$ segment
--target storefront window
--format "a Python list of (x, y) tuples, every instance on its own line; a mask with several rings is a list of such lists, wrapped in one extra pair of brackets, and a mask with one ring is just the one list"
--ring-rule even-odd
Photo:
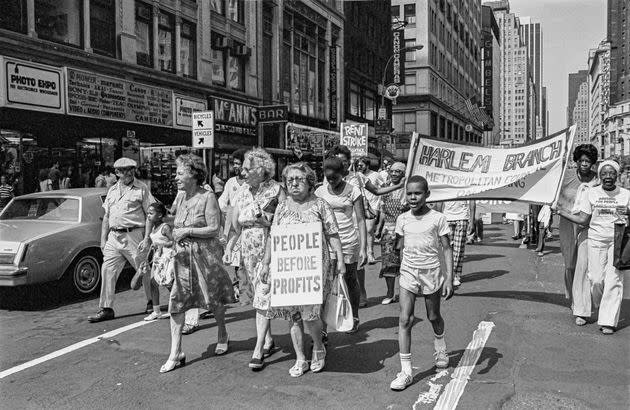
[(244, 23), (244, 0), (228, 0), (228, 15), (229, 19), (242, 24)]
[(357, 84), (352, 83), (350, 86), (350, 115), (361, 116), (360, 105), (360, 90)]
[(158, 61), (159, 69), (163, 71), (174, 72), (174, 49), (175, 51), (174, 42), (174, 17), (171, 15), (160, 11), (159, 15), (158, 38)]
[(0, 29), (4, 29), (21, 33), (26, 34), (27, 30), (27, 21), (26, 0), (15, 0), (13, 1), (3, 2), (2, 9), (2, 13), (0, 13)]
[(365, 92), (365, 119), (370, 121), (374, 120), (375, 95), (373, 91), (367, 90)]
[(35, 28), (39, 38), (60, 43), (81, 47), (82, 45), (82, 0), (35, 0)]
[(145, 66), (152, 67), (153, 65), (152, 41), (153, 33), (152, 29), (151, 10), (149, 6), (143, 3), (136, 2), (136, 17), (135, 24), (136, 46), (136, 54), (137, 64)]
[(212, 62), (212, 82), (215, 84), (224, 86), (226, 85), (225, 64), (225, 49), (221, 45), (224, 41), (226, 37), (213, 32), (211, 36), (212, 42), (212, 48), (211, 52)]
[(181, 28), (180, 52), (181, 68), (182, 74), (187, 77), (196, 77), (196, 33), (195, 26), (191, 23), (183, 22)]
[(91, 0), (90, 5), (90, 34), (91, 46), (95, 53), (111, 56), (115, 56), (115, 0)]
[(229, 87), (235, 90), (244, 91), (244, 70), (245, 66), (243, 58), (238, 56), (229, 55), (228, 59), (229, 81)]
[(211, 10), (219, 14), (223, 15), (224, 13), (224, 0), (210, 0), (210, 6)]

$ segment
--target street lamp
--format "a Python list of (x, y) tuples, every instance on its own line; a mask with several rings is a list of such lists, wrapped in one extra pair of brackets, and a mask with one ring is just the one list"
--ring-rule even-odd
[(384, 68), (383, 73), (381, 84), (381, 107), (384, 107), (385, 91), (385, 80), (387, 72), (388, 67), (391, 62), (396, 55), (404, 54), (403, 52), (420, 50), (425, 46), (421, 45), (413, 45), (415, 46), (410, 46), (399, 49), (398, 53), (393, 53), (389, 58)]

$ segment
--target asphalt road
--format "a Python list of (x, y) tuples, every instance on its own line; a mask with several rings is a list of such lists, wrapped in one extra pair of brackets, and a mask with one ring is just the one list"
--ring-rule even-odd
[[(575, 326), (563, 294), (563, 266), (557, 240), (549, 242), (548, 254), (541, 258), (509, 238), (509, 225), (487, 226), (485, 243), (467, 247), (463, 282), (455, 297), (442, 305), (450, 363), (448, 370), (437, 373), (433, 363), (433, 335), (421, 300), (416, 307), (417, 320), (412, 337), (414, 384), (402, 392), (391, 392), (389, 384), (399, 370), (397, 334), (398, 304), (380, 305), (386, 286), (378, 277), (379, 264), (369, 267), (367, 274), (369, 306), (360, 311), (361, 325), (358, 334), (331, 333), (325, 371), (318, 374), (307, 373), (296, 380), (287, 373), (295, 361), (286, 321), (274, 320), (272, 327), (279, 350), (267, 360), (263, 372), (253, 373), (247, 366), (255, 341), (254, 312), (246, 308), (231, 308), (226, 312), (230, 337), (229, 354), (215, 357), (216, 331), (213, 319), (203, 320), (199, 331), (183, 338), (188, 365), (166, 375), (157, 372), (167, 358), (170, 340), (168, 320), (160, 320), (81, 346), (0, 379), (0, 409), (72, 408), (115, 409), (209, 408), (214, 409), (307, 409), (324, 408), (365, 409), (434, 408), (436, 404), (461, 392), (457, 409), (556, 409), (627, 409), (630, 402), (630, 291), (626, 285), (619, 329), (613, 336), (603, 336), (593, 322), (584, 327)], [(116, 320), (92, 325), (85, 318), (97, 310), (98, 299), (71, 300), (57, 287), (42, 287), (23, 292), (0, 291), (0, 373), (64, 348), (138, 322), (144, 317), (144, 292), (121, 289), (116, 298)], [(486, 322), (486, 344), (468, 346), (481, 322)]]

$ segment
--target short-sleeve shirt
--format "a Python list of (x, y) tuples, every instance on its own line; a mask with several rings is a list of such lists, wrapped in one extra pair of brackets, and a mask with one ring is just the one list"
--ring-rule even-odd
[(130, 186), (126, 186), (119, 181), (108, 190), (107, 196), (103, 204), (105, 211), (105, 215), (109, 220), (109, 226), (117, 228), (127, 228), (132, 227), (145, 226), (147, 212), (150, 205), (156, 201), (145, 184), (135, 178)]
[(227, 208), (235, 205), (236, 198), (239, 188), (243, 187), (238, 182), (237, 177), (231, 177), (226, 181), (222, 195), (218, 199), (218, 203), (220, 208), (222, 212), (226, 212)]
[(450, 201), (444, 202), (443, 214), (446, 218), (448, 222), (452, 222), (462, 220), (468, 220), (470, 216), (469, 200), (463, 201)]
[(597, 186), (586, 191), (581, 200), (580, 210), (585, 213), (591, 215), (591, 219), (588, 232), (588, 238), (600, 241), (612, 241), (614, 237), (614, 223), (620, 218), (615, 208), (623, 206), (627, 208), (630, 207), (630, 191), (624, 188), (617, 187), (612, 191), (606, 191), (601, 186)]
[(4, 184), (6, 185), (0, 185), (0, 210), (4, 208), (8, 203), (14, 195), (14, 191), (12, 186), (8, 184)]
[(359, 244), (358, 230), (355, 225), (353, 217), (354, 213), (354, 203), (361, 195), (359, 188), (347, 182), (341, 194), (335, 195), (330, 193), (327, 185), (320, 186), (315, 192), (315, 195), (325, 200), (329, 204), (333, 211), (337, 222), (342, 249), (344, 255), (356, 255)]
[(413, 215), (410, 210), (400, 215), (397, 219), (395, 232), (404, 238), (404, 244), (402, 256), (402, 264), (415, 269), (430, 269), (440, 266), (439, 255), (439, 242), (441, 236), (449, 234), (450, 230), (447, 220), (443, 214), (432, 209), (424, 215)]

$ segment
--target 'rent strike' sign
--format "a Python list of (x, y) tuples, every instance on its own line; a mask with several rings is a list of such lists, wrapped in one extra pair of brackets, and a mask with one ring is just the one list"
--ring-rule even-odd
[(367, 156), (368, 152), (368, 124), (364, 123), (341, 123), (340, 144), (348, 147), (351, 152), (353, 161), (354, 160), (364, 156)]
[(270, 278), (271, 306), (276, 307), (286, 306), (315, 305), (323, 303), (323, 265), (322, 258), (323, 254), (322, 227), (321, 223), (314, 223), (287, 225), (272, 225), (270, 240), (271, 251)]

